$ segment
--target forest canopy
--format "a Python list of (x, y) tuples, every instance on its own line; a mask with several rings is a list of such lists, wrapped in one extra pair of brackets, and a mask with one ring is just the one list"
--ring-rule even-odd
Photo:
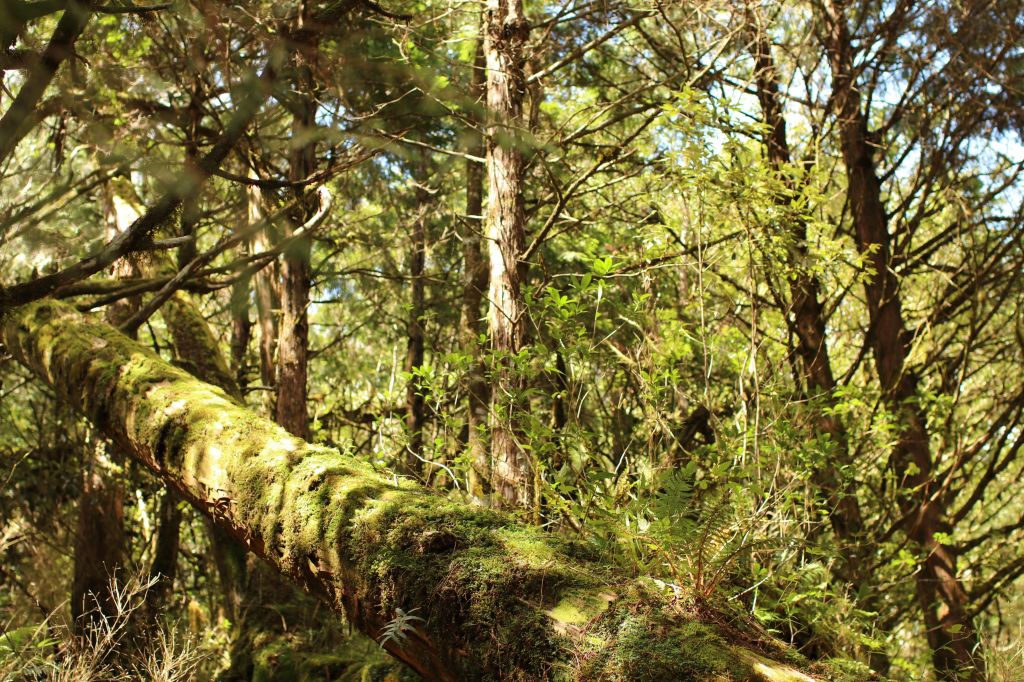
[(0, 0), (0, 680), (1019, 680), (1024, 661), (1024, 10), (1018, 1), (728, 0), (669, 1), (335, 0), (223, 3), (206, 0)]

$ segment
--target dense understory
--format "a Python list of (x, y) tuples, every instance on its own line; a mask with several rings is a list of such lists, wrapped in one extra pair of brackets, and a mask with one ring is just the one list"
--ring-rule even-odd
[(387, 650), (429, 679), (609, 679), (614, 680), (807, 679), (794, 669), (770, 661), (790, 654), (769, 639), (733, 631), (727, 636), (647, 583), (625, 579), (597, 563), (584, 547), (551, 536), (504, 513), (467, 506), (332, 448), (306, 443), (240, 405), (220, 389), (204, 383), (102, 323), (86, 318), (67, 305), (46, 299), (8, 313), (4, 322), (4, 342), (14, 355), (122, 448), (278, 570), (343, 613), (354, 626), (377, 638), (404, 612), (412, 626), (403, 638), (386, 641)]

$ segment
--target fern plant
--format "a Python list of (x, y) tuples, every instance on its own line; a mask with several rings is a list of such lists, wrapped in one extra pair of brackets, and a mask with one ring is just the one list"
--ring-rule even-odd
[(387, 623), (382, 634), (378, 640), (378, 642), (383, 649), (388, 641), (392, 641), (401, 649), (408, 639), (407, 633), (415, 630), (414, 622), (425, 622), (425, 619), (411, 614), (419, 608), (414, 608), (407, 612), (397, 606), (395, 610), (396, 617)]
[(749, 545), (746, 524), (737, 518), (736, 507), (728, 489), (695, 490), (693, 466), (668, 472), (661, 476), (659, 492), (645, 503), (638, 501), (625, 511), (605, 513), (602, 524), (620, 546), (626, 544), (627, 555), (646, 570), (656, 573), (659, 566), (667, 567), (675, 586), (699, 597), (709, 598), (728, 576), (736, 559)]

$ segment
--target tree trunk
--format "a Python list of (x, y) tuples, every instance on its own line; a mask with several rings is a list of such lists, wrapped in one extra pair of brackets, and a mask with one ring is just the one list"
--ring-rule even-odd
[[(281, 298), (282, 314), (278, 340), (278, 359), (276, 421), (299, 438), (309, 439), (309, 424), (307, 406), (308, 342), (308, 310), (311, 272), (310, 268), (311, 240), (304, 235), (291, 244), (285, 251), (281, 267)], [(305, 28), (301, 24), (290, 38), (296, 45), (292, 63), (294, 99), (290, 106), (292, 115), (292, 150), (289, 162), (289, 179), (298, 182), (308, 179), (316, 170), (315, 141), (312, 137), (316, 128), (316, 108), (312, 64), (316, 57), (315, 36)], [(319, 201), (305, 184), (295, 187), (295, 195), (299, 202), (298, 208), (292, 212), (289, 222), (294, 226), (303, 225), (315, 212)], [(288, 237), (293, 228), (286, 229)]]
[(160, 500), (157, 535), (153, 559), (150, 566), (150, 577), (155, 581), (146, 594), (145, 604), (151, 626), (156, 624), (171, 597), (176, 576), (180, 543), (180, 530), (182, 515), (179, 506), (180, 499), (175, 492), (167, 488)]
[[(85, 635), (116, 615), (117, 606), (112, 587), (123, 567), (125, 538), (123, 511), (124, 497), (123, 484), (114, 474), (123, 458), (114, 453), (107, 444), (97, 442), (89, 450), (79, 505), (74, 550), (71, 608), (75, 631), (80, 635)], [(134, 194), (134, 189), (122, 196), (115, 190), (115, 182), (104, 187), (103, 198), (107, 240), (112, 239), (125, 230), (139, 215), (128, 199)], [(117, 327), (139, 309), (139, 297), (130, 297), (110, 305), (105, 312), (106, 321)], [(122, 257), (111, 265), (111, 274), (115, 277), (128, 278), (139, 275), (136, 263)]]
[[(247, 275), (237, 279), (232, 285), (230, 298), (231, 326), (230, 359), (231, 370), (240, 391), (244, 392), (248, 384), (247, 361), (247, 356), (252, 334), (252, 322), (249, 316), (251, 285), (252, 277)], [(245, 256), (246, 251), (242, 251), (240, 255)]]
[[(833, 450), (823, 464), (813, 471), (813, 483), (825, 495), (826, 509), (839, 551), (841, 564), (837, 572), (841, 580), (847, 581), (857, 593), (858, 603), (867, 611), (878, 611), (878, 591), (870, 573), (872, 549), (865, 534), (865, 526), (854, 479), (845, 471), (853, 465), (846, 425), (840, 417), (829, 409), (835, 405), (834, 395), (836, 387), (826, 336), (826, 320), (819, 281), (810, 268), (806, 223), (800, 215), (789, 220), (792, 242), (788, 264), (791, 307), (785, 318), (797, 341), (796, 353), (800, 360), (807, 397), (816, 401), (813, 417), (817, 432), (829, 435)], [(797, 190), (788, 172), (791, 156), (782, 104), (779, 95), (778, 76), (768, 37), (755, 14), (755, 39), (752, 45), (758, 98), (766, 127), (765, 146), (770, 166), (786, 187), (776, 198), (781, 211), (787, 211), (791, 205), (792, 195)], [(884, 675), (890, 668), (889, 655), (883, 651), (870, 651), (869, 658), (872, 669)]]
[[(278, 293), (278, 263), (275, 259), (253, 275), (253, 285), (259, 333), (259, 364), (260, 378), (267, 414), (276, 415), (276, 354), (278, 330), (276, 315), (280, 305)], [(254, 225), (264, 219), (262, 192), (257, 186), (249, 186), (246, 191), (248, 219), (249, 224)], [(255, 234), (251, 241), (250, 250), (255, 253), (265, 252), (271, 248), (271, 240), (268, 234), (270, 227), (268, 226)]]
[[(612, 574), (587, 558), (587, 550), (519, 524), (502, 513), (461, 505), (331, 448), (309, 444), (237, 404), (226, 392), (202, 382), (104, 324), (89, 320), (65, 304), (45, 299), (12, 311), (3, 321), (2, 338), (11, 354), (115, 442), (223, 528), (291, 580), (346, 614), (351, 625), (376, 638), (404, 623), (404, 638), (382, 640), (389, 651), (429, 680), (652, 679), (710, 679), (717, 675), (738, 678), (811, 680), (746, 648), (727, 643), (713, 625), (696, 622), (648, 585)], [(786, 655), (779, 644), (748, 638), (776, 658)]]
[[(792, 241), (788, 266), (792, 305), (786, 319), (797, 340), (796, 353), (800, 360), (808, 398), (823, 401), (822, 408), (832, 407), (836, 386), (826, 338), (826, 322), (819, 281), (810, 268), (806, 222), (798, 215), (788, 221)], [(844, 481), (843, 470), (852, 464), (846, 427), (841, 418), (825, 409), (817, 409), (814, 416), (817, 430), (830, 436), (834, 452), (815, 473), (815, 483), (826, 495), (828, 516), (840, 546), (844, 576), (858, 588), (864, 587), (864, 554), (862, 550), (864, 523), (853, 481)], [(791, 160), (784, 117), (778, 89), (778, 76), (767, 35), (757, 25), (753, 49), (755, 60), (757, 93), (767, 131), (765, 145), (771, 168), (786, 186), (776, 199), (782, 211), (788, 210), (795, 188), (787, 171)]]
[[(482, 331), (481, 318), (481, 305), (488, 286), (488, 269), (482, 253), (482, 235), (484, 166), (477, 161), (466, 159), (466, 214), (462, 236), (463, 252), (462, 305), (460, 325), (462, 351), (470, 358), (466, 378), (467, 404), (467, 445), (470, 464), (469, 477), (469, 494), (478, 502), (484, 501), (490, 491), (491, 466), (486, 434), (490, 396), (490, 387), (486, 381), (479, 338)], [(474, 107), (481, 106), (485, 96), (486, 72), (482, 34), (476, 48), (470, 90), (472, 101), (468, 114), (473, 126), (467, 129), (468, 142), (467, 151), (471, 156), (483, 158), (486, 152), (481, 132), (482, 118)]]
[(525, 306), (522, 289), (526, 265), (520, 259), (525, 250), (523, 107), (525, 94), (524, 47), (529, 31), (521, 0), (487, 0), (485, 50), (487, 70), (487, 155), (488, 201), (485, 223), (490, 268), (488, 329), (494, 360), (492, 403), (490, 415), (491, 461), (491, 484), (500, 505), (534, 507), (536, 466), (520, 441), (522, 436), (517, 427), (522, 398), (522, 378), (516, 368), (516, 357), (525, 346)]
[(833, 103), (837, 116), (857, 245), (872, 275), (865, 284), (871, 346), (884, 399), (899, 428), (898, 439), (890, 456), (890, 465), (899, 478), (899, 503), (906, 535), (919, 548), (921, 563), (915, 577), (917, 594), (937, 675), (944, 680), (982, 680), (984, 675), (979, 639), (968, 614), (966, 593), (957, 575), (957, 556), (955, 548), (936, 539), (936, 534), (949, 533), (944, 498), (938, 495), (926, 418), (920, 405), (918, 376), (905, 366), (910, 347), (910, 334), (904, 320), (898, 280), (891, 267), (891, 239), (866, 118), (855, 79), (854, 55), (843, 0), (833, 0), (828, 6), (828, 54), (833, 76)]
[(74, 547), (74, 559), (71, 600), (71, 611), (75, 633), (87, 637), (102, 627), (102, 621), (116, 616), (118, 606), (110, 585), (122, 568), (124, 552), (123, 487), (106, 469), (106, 444), (96, 442), (87, 460), (79, 506)]
[[(424, 270), (425, 265), (427, 216), (430, 208), (431, 195), (423, 189), (416, 189), (417, 213), (413, 221), (409, 257), (410, 297), (410, 308), (407, 326), (407, 353), (404, 368), (409, 377), (406, 387), (406, 429), (408, 436), (408, 449), (401, 460), (401, 468), (405, 474), (424, 481), (429, 480), (429, 471), (423, 472), (423, 452), (425, 413), (426, 406), (421, 378), (415, 372), (424, 364), (425, 350), (424, 322), (425, 310), (425, 293)], [(427, 182), (426, 163), (420, 163), (417, 182)]]

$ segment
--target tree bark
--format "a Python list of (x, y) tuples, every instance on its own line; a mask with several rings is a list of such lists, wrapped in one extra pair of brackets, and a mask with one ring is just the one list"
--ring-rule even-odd
[[(486, 500), (490, 490), (491, 464), (486, 434), (490, 396), (490, 387), (486, 380), (479, 337), (483, 329), (481, 322), (481, 307), (488, 284), (488, 269), (482, 253), (483, 199), (484, 166), (472, 159), (466, 159), (466, 215), (462, 234), (463, 254), (462, 301), (460, 328), (463, 352), (470, 358), (466, 377), (467, 405), (467, 445), (470, 464), (469, 477), (469, 492), (472, 498), (479, 502)], [(481, 106), (486, 94), (486, 65), (482, 33), (475, 52), (470, 91), (472, 100), (468, 115), (472, 123), (466, 132), (469, 139), (467, 150), (469, 155), (482, 158), (487, 154), (480, 128), (483, 120), (474, 107)]]
[[(413, 221), (409, 257), (410, 297), (410, 308), (407, 326), (407, 353), (404, 368), (409, 377), (406, 387), (406, 429), (408, 436), (408, 449), (401, 461), (401, 468), (405, 474), (423, 480), (429, 480), (429, 471), (423, 472), (423, 452), (425, 416), (426, 406), (421, 378), (415, 371), (423, 366), (425, 355), (425, 340), (423, 323), (425, 314), (425, 291), (424, 270), (425, 266), (427, 215), (429, 211), (430, 194), (423, 189), (416, 189), (417, 213)], [(426, 163), (421, 163), (417, 182), (427, 182)]]
[(942, 680), (983, 680), (984, 671), (979, 638), (968, 614), (968, 597), (957, 574), (957, 549), (938, 540), (936, 534), (949, 533), (944, 496), (938, 495), (926, 418), (919, 401), (919, 379), (906, 365), (911, 338), (904, 319), (898, 280), (891, 266), (891, 239), (865, 113), (857, 87), (853, 53), (844, 0), (831, 0), (828, 9), (827, 51), (833, 77), (833, 105), (836, 112), (857, 244), (872, 276), (864, 284), (870, 323), (869, 336), (883, 397), (898, 426), (898, 439), (890, 455), (890, 466), (898, 476), (900, 510), (906, 535), (920, 550), (920, 565), (915, 577), (916, 589), (936, 672)]
[[(112, 589), (123, 567), (125, 551), (124, 504), (124, 485), (114, 473), (124, 461), (123, 455), (116, 453), (105, 443), (96, 442), (88, 454), (79, 506), (74, 551), (71, 603), (74, 630), (81, 636), (97, 631), (102, 622), (117, 617), (117, 601)], [(112, 240), (125, 231), (138, 217), (138, 212), (131, 201), (135, 189), (124, 192), (124, 196), (116, 190), (116, 181), (104, 187), (103, 198), (107, 239)], [(107, 306), (105, 320), (116, 327), (134, 314), (141, 304), (136, 295)], [(141, 274), (135, 262), (128, 258), (120, 258), (111, 265), (110, 271), (114, 278), (133, 278)]]
[(180, 499), (174, 491), (167, 489), (160, 500), (158, 519), (158, 527), (153, 559), (150, 566), (150, 577), (155, 581), (146, 594), (146, 610), (150, 617), (150, 625), (155, 624), (165, 608), (172, 594), (177, 571), (182, 515), (179, 505)]
[(231, 370), (240, 391), (244, 392), (248, 384), (248, 367), (247, 358), (249, 346), (252, 336), (252, 321), (249, 315), (250, 299), (252, 280), (251, 276), (246, 275), (238, 278), (232, 285), (230, 298), (231, 326), (230, 359)]
[[(277, 351), (278, 355), (276, 421), (299, 438), (309, 439), (309, 423), (307, 405), (308, 344), (308, 310), (311, 272), (310, 263), (312, 242), (308, 236), (303, 236), (290, 245), (285, 251), (281, 266), (281, 291), (280, 296), (282, 312)], [(316, 128), (316, 102), (314, 96), (315, 85), (312, 74), (312, 65), (317, 53), (314, 33), (302, 27), (301, 23), (290, 39), (296, 46), (291, 64), (294, 98), (290, 105), (292, 116), (292, 150), (289, 162), (289, 180), (297, 182), (310, 177), (316, 170), (316, 143), (312, 137)], [(318, 200), (303, 184), (294, 189), (299, 205), (290, 217), (290, 223), (295, 226), (303, 225), (316, 211)], [(290, 226), (285, 236), (290, 236)]]
[(122, 568), (124, 554), (123, 485), (111, 476), (106, 464), (105, 444), (97, 441), (88, 457), (79, 505), (74, 548), (74, 559), (71, 598), (71, 612), (75, 634), (87, 637), (100, 631), (103, 621), (116, 616), (118, 608), (116, 598), (111, 589), (111, 583)]
[[(224, 391), (202, 382), (104, 324), (92, 321), (65, 304), (45, 299), (10, 312), (3, 321), (2, 338), (11, 354), (116, 443), (224, 529), (291, 580), (346, 614), (351, 625), (376, 638), (403, 619), (397, 608), (424, 621), (406, 619), (405, 639), (384, 641), (387, 650), (429, 680), (654, 679), (710, 679), (719, 674), (741, 679), (811, 679), (747, 648), (727, 643), (713, 625), (696, 622), (649, 585), (612, 574), (588, 558), (587, 551), (493, 511), (461, 505), (331, 448), (309, 444), (239, 405)], [(778, 659), (785, 651), (770, 640), (746, 640)]]
[[(817, 431), (830, 437), (832, 451), (822, 464), (813, 471), (813, 483), (825, 495), (825, 508), (838, 546), (840, 562), (838, 576), (856, 591), (858, 602), (866, 611), (877, 612), (879, 606), (878, 593), (870, 572), (873, 549), (865, 533), (865, 525), (854, 480), (848, 471), (853, 465), (846, 423), (829, 408), (834, 407), (836, 383), (827, 344), (825, 307), (822, 303), (820, 282), (810, 268), (806, 221), (799, 215), (788, 220), (792, 241), (788, 266), (791, 307), (785, 319), (797, 340), (796, 354), (800, 360), (807, 397), (815, 401), (813, 419)], [(781, 212), (789, 210), (792, 195), (797, 190), (788, 171), (792, 160), (778, 84), (778, 76), (768, 36), (755, 14), (753, 51), (757, 92), (764, 122), (767, 128), (764, 143), (770, 165), (786, 189), (776, 197)], [(873, 650), (869, 654), (870, 667), (884, 676), (891, 667), (888, 652)]]
[[(264, 397), (264, 404), (269, 415), (276, 415), (276, 354), (278, 331), (277, 321), (275, 316), (280, 307), (278, 292), (278, 264), (276, 260), (269, 263), (253, 275), (253, 285), (259, 333), (259, 367), (261, 386)], [(255, 225), (263, 219), (262, 191), (257, 187), (251, 186), (246, 189), (248, 220), (250, 224)], [(255, 253), (265, 252), (271, 248), (271, 241), (267, 233), (269, 226), (264, 230), (259, 231), (251, 241), (250, 250)]]
[(494, 358), (490, 420), (491, 457), (491, 483), (498, 505), (532, 507), (535, 515), (535, 464), (521, 442), (522, 435), (517, 427), (521, 406), (522, 378), (515, 366), (516, 357), (525, 347), (525, 306), (522, 290), (526, 264), (521, 260), (525, 248), (523, 103), (525, 94), (524, 48), (530, 30), (521, 0), (488, 0), (486, 7), (485, 53), (487, 69), (487, 96), (488, 120), (486, 133), (488, 197), (485, 225), (490, 269), (488, 329)]

